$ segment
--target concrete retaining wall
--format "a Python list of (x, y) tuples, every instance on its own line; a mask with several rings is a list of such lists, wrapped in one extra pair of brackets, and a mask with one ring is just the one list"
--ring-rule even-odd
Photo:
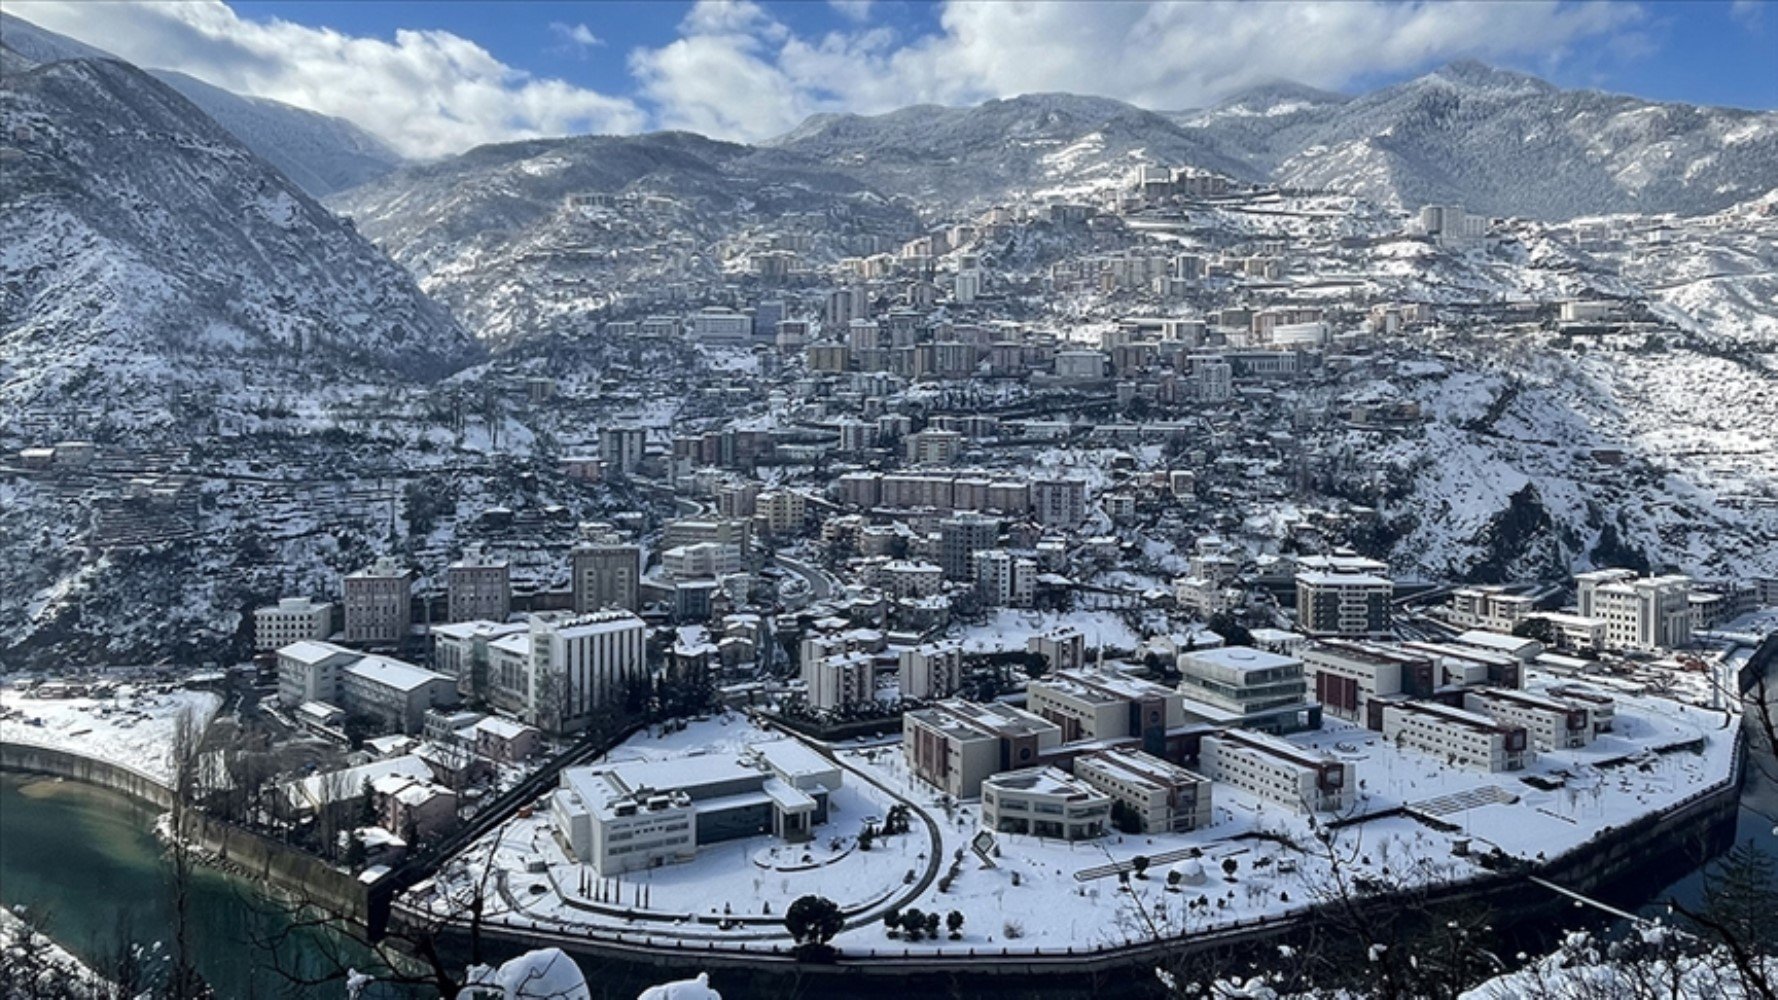
[[(300, 850), (265, 837), (253, 831), (194, 812), (188, 835), (193, 843), (220, 867), (274, 891), (284, 891), (362, 923), (368, 914), (365, 887), (357, 879)], [(174, 798), (169, 787), (153, 777), (128, 767), (63, 750), (20, 743), (0, 742), (0, 770), (46, 775), (79, 781), (120, 793), (158, 809), (170, 809)]]

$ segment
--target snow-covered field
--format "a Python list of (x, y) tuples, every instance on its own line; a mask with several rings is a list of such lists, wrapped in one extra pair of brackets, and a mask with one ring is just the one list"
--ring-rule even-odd
[(214, 693), (186, 690), (163, 692), (122, 684), (114, 697), (50, 699), (30, 697), (15, 687), (0, 687), (0, 740), (44, 746), (79, 753), (136, 770), (163, 782), (172, 777), (171, 753), (175, 723), (181, 712), (190, 709), (200, 724), (206, 726), (221, 704)]
[(1141, 640), (1116, 611), (1080, 611), (1064, 612), (1000, 609), (992, 613), (985, 624), (961, 629), (961, 637), (964, 650), (971, 653), (1025, 651), (1028, 639), (1060, 629), (1076, 628), (1082, 633), (1087, 648), (1135, 649)]
[[(691, 862), (601, 881), (565, 855), (543, 814), (516, 820), (477, 845), (440, 880), (460, 897), (477, 879), (490, 852), (503, 876), (492, 919), (519, 926), (622, 935), (627, 940), (789, 944), (778, 917), (795, 897), (816, 893), (839, 902), (849, 921), (834, 943), (850, 955), (969, 949), (1025, 952), (1107, 947), (1163, 933), (1196, 932), (1282, 916), (1328, 898), (1337, 877), (1399, 887), (1459, 881), (1485, 873), (1477, 857), (1495, 851), (1524, 860), (1556, 857), (1649, 812), (1669, 808), (1719, 784), (1729, 775), (1736, 733), (1732, 717), (1656, 697), (1619, 694), (1615, 728), (1585, 749), (1543, 752), (1525, 771), (1494, 774), (1446, 767), (1441, 760), (1386, 743), (1378, 733), (1339, 722), (1290, 739), (1354, 763), (1360, 798), (1348, 820), (1324, 846), (1309, 818), (1219, 783), (1214, 789), (1215, 821), (1207, 828), (1184, 834), (1122, 835), (1072, 843), (999, 833), (992, 867), (967, 850), (981, 826), (979, 804), (951, 802), (911, 777), (898, 746), (840, 750), (846, 781), (814, 843), (793, 847), (764, 836), (710, 846)], [(612, 756), (656, 760), (698, 752), (724, 752), (776, 736), (737, 719), (714, 719), (664, 737), (639, 736)], [(962, 935), (917, 941), (886, 935), (880, 915), (892, 907), (964, 915)], [(859, 851), (855, 840), (866, 816), (880, 818), (897, 797), (915, 805), (913, 831)], [(925, 871), (946, 872), (961, 850), (960, 873), (946, 891), (919, 883)], [(1121, 886), (1116, 871), (1139, 855), (1151, 860), (1146, 876)], [(939, 833), (943, 848), (930, 859), (928, 829)], [(1182, 865), (1182, 884), (1169, 886), (1169, 868)], [(716, 921), (731, 915), (744, 922), (725, 930)], [(1702, 752), (1674, 748), (1702, 739)], [(1469, 841), (1469, 854), (1456, 854), (1457, 841)]]

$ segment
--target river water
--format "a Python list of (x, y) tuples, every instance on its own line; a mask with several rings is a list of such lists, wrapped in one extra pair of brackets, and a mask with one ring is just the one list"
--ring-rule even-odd
[[(76, 782), (0, 773), (0, 899), (9, 909), (23, 906), (29, 919), (65, 948), (102, 973), (113, 967), (122, 940), (141, 943), (152, 967), (164, 969), (172, 942), (172, 907), (167, 866), (153, 830), (156, 813), (124, 795)], [(287, 998), (340, 1000), (347, 993), (340, 982), (301, 988), (271, 966), (280, 964), (304, 977), (324, 974), (335, 966), (321, 957), (325, 943), (313, 932), (298, 932), (272, 957), (254, 942), (270, 940), (287, 926), (250, 881), (199, 866), (190, 895), (191, 932), (198, 970), (224, 1000)]]

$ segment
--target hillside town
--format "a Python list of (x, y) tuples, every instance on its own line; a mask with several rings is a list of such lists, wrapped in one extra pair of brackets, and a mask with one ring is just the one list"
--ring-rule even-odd
[[(257, 761), (206, 790), (211, 807), (375, 884), (412, 857), (460, 851), (400, 904), (449, 920), (478, 867), (501, 872), (504, 900), (480, 912), (490, 923), (664, 942), (772, 942), (797, 898), (831, 898), (853, 926), (835, 944), (867, 953), (910, 949), (1023, 952), (1132, 945), (1131, 907), (1172, 928), (1233, 928), (1302, 911), (1334, 872), (1314, 838), (1331, 823), (1371, 851), (1357, 878), (1437, 886), (1583, 849), (1598, 832), (1673, 808), (1733, 780), (1739, 670), (1778, 633), (1778, 581), (1766, 551), (1720, 549), (1687, 575), (1604, 523), (1591, 543), (1534, 550), (1562, 488), (1526, 478), (1502, 513), (1424, 550), (1405, 560), (1397, 541), (1432, 536), (1390, 511), (1451, 432), (1485, 426), (1511, 449), (1524, 389), (1457, 374), (1452, 360), (1502, 338), (1607, 344), (1683, 335), (1647, 304), (1609, 298), (1377, 297), (1387, 262), (1410, 252), (1467, 268), (1531, 241), (1654, 248), (1673, 233), (1613, 219), (1560, 235), (1435, 204), (1397, 223), (1332, 211), (1329, 198), (1253, 190), (1195, 171), (1147, 167), (1097, 196), (996, 208), (827, 265), (803, 258), (797, 232), (763, 233), (733, 250), (715, 301), (603, 323), (602, 341), (631, 346), (595, 379), (501, 374), (501, 394), (558, 437), (547, 471), (572, 502), (517, 507), (414, 491), (334, 496), (344, 510), (386, 510), (387, 534), (337, 577), (290, 565), (273, 575), (308, 585), (272, 594), (242, 617), (253, 658), (182, 682), (227, 693), (226, 746), (257, 745)], [(122, 552), (178, 542), (208, 519), (268, 502), (249, 475), (204, 498), (174, 475), (131, 477), (143, 457), (67, 440), (17, 452), (15, 477), (92, 491), (94, 542)], [(100, 748), (180, 678), (22, 677), (5, 694), (9, 740)], [(1654, 460), (1574, 439), (1541, 446), (1551, 467), (1594, 490), (1626, 489)], [(1045, 904), (1016, 912), (1068, 912), (1067, 926), (1012, 916), (1011, 886)], [(562, 208), (573, 216), (649, 207), (575, 195)], [(320, 514), (287, 485), (278, 503), (300, 527)], [(901, 923), (924, 906), (950, 912), (945, 934)], [(1246, 864), (1245, 895), (1209, 893)], [(156, 770), (152, 752), (124, 752), (130, 766)]]
[[(1555, 970), (1654, 968), (1686, 1000), (1755, 996), (1699, 986), (1699, 969), (1727, 968), (1705, 898), (1728, 867), (1758, 882), (1767, 835), (1778, 633), (1778, 211), (1771, 113), (1635, 102), (1464, 61), (1354, 97), (1278, 82), (1165, 114), (1106, 99), (1046, 92), (865, 115), (816, 113), (784, 135), (731, 142), (681, 130), (557, 137), (545, 129), (423, 160), (361, 142), (337, 165), (306, 159), (348, 133), (119, 59), (0, 14), (0, 159), (26, 188), (0, 215), (0, 668), (0, 788), (55, 840), (63, 784), (118, 796), (142, 830), (67, 838), (134, 844), (178, 908), (140, 919), (185, 929), (198, 869), (270, 900), (267, 937), (234, 988), (259, 995), (258, 965), (358, 999), (636, 996), (651, 1000), (906, 993), (1249, 998), (1574, 996), (1526, 984)], [(54, 1000), (141, 997), (124, 976), (164, 977), (169, 998), (201, 1000), (184, 938), (160, 951), (88, 921), (61, 935), (22, 893), (0, 908), (0, 970), (86, 985)], [(1568, 142), (1622, 160), (1604, 180), (1545, 168)], [(1772, 971), (1766, 931), (1734, 970), (1748, 982)], [(1381, 161), (1397, 133), (1441, 152)], [(1476, 150), (1501, 135), (1542, 137), (1491, 159)]]

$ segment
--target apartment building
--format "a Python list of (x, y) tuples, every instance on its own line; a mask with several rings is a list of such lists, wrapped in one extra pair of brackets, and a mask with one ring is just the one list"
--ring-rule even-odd
[(1076, 528), (1086, 517), (1087, 488), (1085, 481), (1072, 479), (1038, 479), (1031, 482), (1031, 501), (1034, 517), (1039, 524), (1048, 527)]
[(939, 593), (944, 588), (944, 573), (941, 567), (932, 563), (907, 560), (889, 560), (876, 567), (871, 574), (872, 582), (892, 599), (923, 598)]
[(1206, 777), (1300, 813), (1350, 810), (1356, 797), (1354, 765), (1315, 751), (1300, 748), (1274, 736), (1245, 729), (1229, 729), (1202, 738), (1197, 770)]
[(964, 439), (963, 435), (955, 431), (936, 429), (928, 429), (905, 436), (903, 443), (906, 462), (915, 465), (943, 465), (955, 462), (962, 450)]
[(256, 609), (254, 613), (254, 635), (256, 652), (268, 652), (305, 640), (324, 641), (332, 637), (334, 605), (327, 602), (315, 602), (306, 597), (281, 598), (277, 604)]
[(807, 689), (808, 704), (812, 709), (831, 712), (871, 700), (875, 697), (875, 661), (869, 653), (854, 651), (839, 651), (817, 657), (802, 664), (802, 676)]
[(1109, 671), (1065, 669), (1053, 671), (1027, 685), (1026, 710), (1061, 727), (1062, 741), (1137, 738), (1158, 746), (1166, 731), (1185, 724), (1184, 700), (1178, 691), (1142, 679)]
[(396, 647), (405, 639), (412, 620), (411, 592), (408, 573), (392, 559), (383, 556), (371, 566), (347, 575), (343, 580), (344, 638), (347, 643)]
[(1679, 648), (1689, 644), (1691, 631), (1690, 601), (1691, 578), (1681, 575), (1673, 575), (1639, 578), (1631, 570), (1610, 569), (1575, 575), (1579, 616), (1604, 620), (1606, 648), (1651, 651)]
[(1114, 748), (1076, 758), (1073, 763), (1075, 778), (1120, 802), (1141, 833), (1186, 832), (1208, 826), (1213, 822), (1212, 783), (1208, 778), (1145, 752), (1131, 748)]
[(1501, 586), (1461, 587), (1452, 593), (1449, 610), (1450, 620), (1461, 625), (1510, 633), (1535, 610), (1535, 601), (1527, 595), (1509, 593)]
[(1409, 701), (1388, 702), (1378, 701), (1371, 704), (1372, 728), (1379, 729), (1385, 738), (1400, 747), (1410, 748), (1446, 761), (1449, 765), (1491, 772), (1522, 770), (1532, 757), (1528, 732), (1523, 726), (1498, 722), (1486, 715), (1434, 703)]
[(925, 644), (901, 650), (898, 657), (900, 691), (904, 697), (926, 700), (950, 697), (960, 688), (962, 677), (962, 651), (960, 643), (952, 641)]
[(1070, 627), (1063, 627), (1029, 637), (1026, 644), (1027, 652), (1041, 656), (1052, 671), (1076, 670), (1086, 665), (1085, 635), (1077, 629)]
[(1055, 767), (1034, 767), (1003, 772), (984, 779), (981, 784), (982, 826), (996, 832), (1029, 835), (1073, 842), (1101, 837), (1108, 831), (1112, 806), (1112, 797)]
[(983, 780), (1000, 771), (1036, 767), (1041, 754), (1061, 744), (1061, 729), (1047, 720), (1012, 706), (998, 703), (986, 705), (952, 699), (905, 713), (903, 750), (910, 767), (918, 778), (959, 799), (979, 796)]
[(1187, 718), (1223, 725), (1238, 726), (1275, 733), (1286, 733), (1320, 726), (1321, 706), (1309, 699), (1307, 681), (1301, 659), (1242, 646), (1183, 651), (1177, 660), (1182, 676), (1179, 686)]
[(1365, 642), (1338, 640), (1324, 640), (1307, 645), (1300, 654), (1313, 696), (1322, 704), (1326, 713), (1348, 721), (1361, 722), (1366, 719), (1368, 702), (1379, 696), (1429, 697), (1439, 682), (1433, 660), (1416, 652)]
[(1299, 629), (1313, 635), (1338, 635), (1351, 636), (1384, 635), (1388, 633), (1395, 585), (1385, 577), (1366, 573), (1308, 571), (1296, 575), (1297, 623)]
[(558, 788), (550, 797), (550, 817), (559, 837), (571, 854), (603, 878), (694, 858), (700, 846), (766, 833), (795, 844), (811, 839), (814, 827), (826, 821), (830, 795), (842, 786), (839, 768), (796, 740), (783, 739), (754, 744), (735, 755), (716, 755), (566, 768)]
[(486, 621), (504, 621), (510, 613), (511, 603), (510, 568), (505, 560), (490, 559), (477, 552), (451, 564), (446, 568), (447, 616), (449, 622)]
[(985, 605), (992, 607), (1029, 608), (1034, 602), (1038, 566), (1035, 560), (998, 549), (988, 549), (974, 553), (974, 575), (977, 593)]
[(574, 613), (581, 615), (612, 609), (634, 611), (639, 608), (640, 582), (642, 571), (642, 555), (640, 546), (607, 540), (576, 545), (571, 553), (571, 579)]
[(755, 506), (755, 517), (763, 526), (766, 533), (778, 537), (789, 537), (802, 532), (807, 516), (807, 500), (803, 493), (796, 490), (782, 489), (759, 493)]
[(976, 553), (996, 548), (1001, 525), (999, 520), (971, 512), (964, 512), (942, 520), (939, 524), (940, 545), (939, 563), (947, 579), (963, 581), (973, 581)]

